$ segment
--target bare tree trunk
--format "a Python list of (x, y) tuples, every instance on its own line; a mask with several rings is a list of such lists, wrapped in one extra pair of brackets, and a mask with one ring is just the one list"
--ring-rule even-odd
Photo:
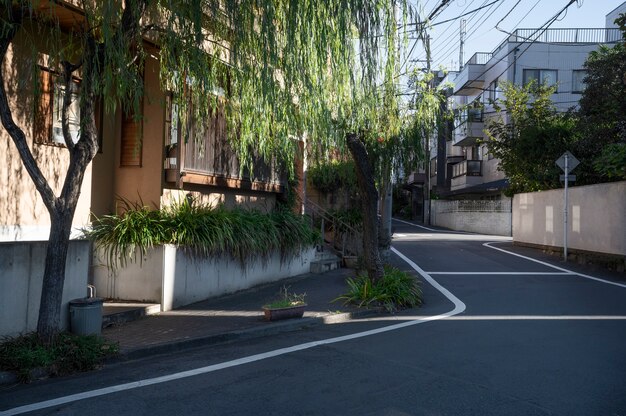
[(71, 229), (71, 217), (68, 219), (66, 215), (51, 214), (51, 229), (47, 247), (40, 305), (38, 320), (37, 331), (40, 338), (47, 343), (51, 343), (59, 332), (59, 327), (62, 297), (65, 277), (66, 258), (69, 245), (69, 237)]
[(363, 217), (363, 236), (364, 260), (366, 265), (368, 276), (373, 282), (381, 278), (384, 272), (378, 249), (378, 218), (377, 211), (378, 193), (366, 149), (364, 145), (357, 134), (351, 133), (346, 136), (347, 145), (355, 163), (357, 181), (361, 197)]

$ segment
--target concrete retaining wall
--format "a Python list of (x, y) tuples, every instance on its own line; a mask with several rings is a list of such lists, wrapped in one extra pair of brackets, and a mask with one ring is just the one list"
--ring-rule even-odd
[(462, 231), (493, 235), (511, 236), (511, 203), (509, 199), (495, 201), (484, 201), (462, 200), (451, 201), (441, 200), (431, 200), (431, 224), (434, 225), (458, 231)]
[(299, 255), (281, 263), (279, 253), (272, 255), (266, 262), (256, 259), (248, 261), (244, 270), (238, 262), (229, 258), (215, 259), (195, 259), (188, 255), (184, 250), (172, 245), (166, 245), (153, 248), (142, 258), (114, 271), (108, 269), (104, 261), (96, 257), (93, 270), (94, 282), (99, 296), (123, 300), (149, 301), (161, 304), (162, 311), (166, 311), (212, 297), (230, 293), (257, 285), (309, 272), (311, 262), (315, 256), (315, 248), (306, 249)]
[[(575, 187), (568, 188), (568, 248), (584, 251), (626, 256), (626, 181)], [(563, 248), (563, 188), (541, 192), (518, 194), (513, 198), (513, 242), (523, 243), (547, 247)]]
[[(47, 242), (15, 242), (13, 243), (0, 243), (0, 336), (13, 336), (21, 333), (35, 331), (38, 317)], [(88, 279), (90, 247), (90, 241), (71, 241), (69, 246), (61, 312), (61, 327), (66, 330), (69, 326), (69, 317), (68, 304), (70, 300), (86, 296)]]

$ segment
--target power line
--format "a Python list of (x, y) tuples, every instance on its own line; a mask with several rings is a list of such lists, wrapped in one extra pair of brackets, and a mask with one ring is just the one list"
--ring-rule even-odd
[[(457, 35), (457, 31), (455, 30), (442, 41), (439, 43), (443, 43), (442, 49), (443, 48), (445, 48)], [(448, 30), (454, 26), (454, 25), (450, 24), (449, 26), (444, 29), (444, 31), (439, 34), (439, 37), (443, 37), (443, 36)], [(483, 4), (476, 10), (479, 10), (487, 6), (486, 4), (488, 0), (484, 0)], [(474, 15), (467, 21), (470, 22), (478, 15)], [(466, 7), (462, 12), (462, 13), (469, 8), (470, 2)], [(419, 57), (421, 58), (421, 54)]]
[[(504, 3), (500, 3), (498, 6), (493, 5), (487, 9), (470, 28), (471, 31), (466, 38), (466, 40), (469, 40), (473, 34), (477, 31), (479, 27), (487, 21), (487, 19)], [(436, 59), (441, 62), (443, 61), (454, 52), (456, 48), (455, 39), (453, 39), (447, 43), (441, 48), (443, 49), (449, 45), (453, 45), (449, 48), (445, 49), (446, 50), (438, 55), (444, 57)], [(495, 7), (492, 11), (491, 9), (495, 6)]]
[[(534, 31), (531, 37), (537, 35), (534, 39), (531, 40), (523, 51), (513, 59), (513, 61), (497, 76), (493, 79), (497, 79), (505, 73), (510, 67), (516, 63), (517, 59), (527, 51), (537, 40), (550, 26), (553, 23), (557, 20), (559, 16), (573, 4), (577, 2), (577, 0), (570, 0), (567, 4), (551, 18)], [(513, 52), (518, 50), (518, 48), (514, 48), (495, 62), (488, 68), (487, 68), (474, 78), (467, 83), (471, 83), (478, 80), (490, 70), (506, 58)], [(482, 91), (488, 91), (488, 89), (482, 88), (473, 88)]]

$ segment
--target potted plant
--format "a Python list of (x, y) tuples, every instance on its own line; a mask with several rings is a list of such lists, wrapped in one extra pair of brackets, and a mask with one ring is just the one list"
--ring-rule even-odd
[(304, 293), (300, 294), (289, 292), (288, 287), (284, 286), (279, 292), (279, 296), (274, 300), (263, 306), (264, 314), (264, 319), (267, 321), (273, 321), (294, 318), (301, 318), (307, 305), (304, 300), (307, 295)]

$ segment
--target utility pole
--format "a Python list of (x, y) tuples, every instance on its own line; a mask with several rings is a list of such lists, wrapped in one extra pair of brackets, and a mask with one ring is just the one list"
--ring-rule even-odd
[[(430, 178), (431, 174), (430, 170), (430, 137), (425, 137), (425, 171), (426, 176), (424, 193), (423, 212), (423, 223), (429, 225), (430, 223)], [(431, 76), (431, 60), (430, 35), (426, 34), (424, 41), (425, 45), (427, 74)], [(434, 88), (434, 81), (432, 78), (429, 84), (429, 88)]]
[(461, 19), (460, 24), (460, 39), (459, 60), (459, 70), (460, 72), (463, 68), (464, 62), (464, 47), (466, 31), (466, 19)]

